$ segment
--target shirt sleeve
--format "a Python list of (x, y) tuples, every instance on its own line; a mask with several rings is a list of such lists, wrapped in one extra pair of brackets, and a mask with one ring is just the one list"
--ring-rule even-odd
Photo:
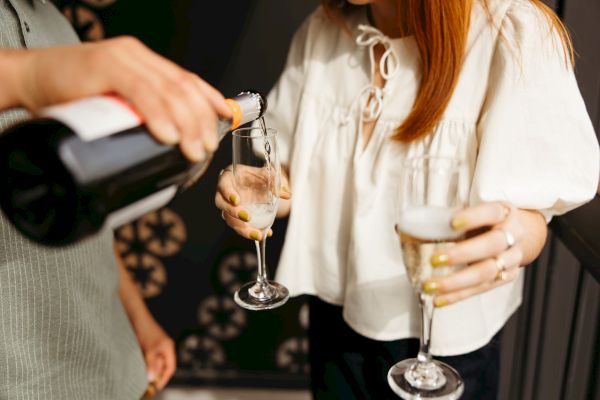
[(283, 72), (268, 96), (268, 105), (265, 117), (267, 125), (277, 130), (278, 134), (278, 145), (281, 164), (289, 167), (293, 144), (293, 137), (297, 122), (299, 105), (304, 85), (305, 66), (307, 62), (310, 28), (312, 20), (321, 16), (315, 12), (312, 16), (308, 17), (294, 35), (292, 40)]
[(471, 204), (490, 201), (508, 201), (521, 208), (539, 210), (549, 221), (552, 216), (564, 213), (592, 199), (596, 193), (600, 167), (598, 142), (575, 78), (572, 67), (565, 57), (560, 38), (545, 16), (529, 2), (516, 0), (502, 22), (500, 37), (497, 42), (490, 72), (488, 91), (477, 128), (479, 150), (471, 190)]

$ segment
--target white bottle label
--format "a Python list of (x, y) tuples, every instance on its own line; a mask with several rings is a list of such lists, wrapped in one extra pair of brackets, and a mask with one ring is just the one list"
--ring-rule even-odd
[(38, 113), (41, 117), (51, 118), (61, 122), (71, 128), (83, 141), (92, 141), (125, 130), (141, 125), (143, 121), (140, 115), (126, 101), (116, 96), (104, 95), (91, 97), (45, 108)]
[(177, 187), (172, 185), (140, 200), (122, 208), (110, 214), (105, 221), (105, 225), (113, 229), (115, 229), (136, 219), (151, 211), (158, 209), (166, 205), (175, 195), (177, 191)]

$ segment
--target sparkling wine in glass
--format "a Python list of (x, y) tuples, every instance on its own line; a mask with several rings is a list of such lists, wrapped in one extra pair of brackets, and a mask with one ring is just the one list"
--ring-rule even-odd
[(400, 196), (401, 200), (399, 217), (396, 225), (408, 278), (419, 299), (422, 317), (420, 350), (416, 358), (404, 360), (394, 365), (388, 372), (388, 382), (393, 391), (404, 399), (420, 399), (453, 400), (460, 397), (464, 389), (464, 384), (458, 372), (448, 365), (433, 359), (430, 353), (430, 341), (434, 310), (433, 297), (422, 291), (422, 286), (425, 281), (433, 277), (447, 275), (461, 268), (461, 266), (433, 267), (430, 262), (431, 256), (453, 245), (462, 238), (462, 233), (454, 231), (451, 227), (452, 216), (466, 205), (466, 192), (464, 182), (466, 178), (464, 165), (459, 161), (451, 158), (435, 157), (418, 157), (408, 159), (402, 167)]
[(284, 304), (289, 299), (289, 290), (282, 285), (276, 282), (268, 280), (265, 259), (266, 244), (267, 234), (275, 219), (278, 207), (281, 173), (277, 149), (277, 134), (275, 130), (262, 127), (239, 128), (233, 132), (233, 164), (234, 186), (240, 197), (241, 205), (249, 211), (250, 217), (249, 226), (261, 232), (262, 240), (255, 242), (258, 260), (258, 272), (256, 281), (246, 283), (236, 291), (234, 299), (239, 306), (252, 310), (263, 310), (275, 308)]

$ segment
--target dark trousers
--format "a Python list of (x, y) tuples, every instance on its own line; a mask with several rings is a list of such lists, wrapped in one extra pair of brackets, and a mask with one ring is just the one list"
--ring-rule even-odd
[[(397, 400), (398, 398), (390, 389), (387, 382), (387, 373), (390, 367), (397, 362), (417, 355), (420, 342), (416, 339), (406, 339), (391, 341), (378, 341), (366, 338), (353, 331), (343, 320), (341, 307), (331, 305), (311, 296), (309, 300), (310, 310), (310, 322), (308, 334), (310, 346), (311, 382), (313, 397), (318, 400), (333, 399), (350, 400), (354, 399)], [(435, 358), (450, 365), (459, 372), (465, 383), (465, 390), (461, 400), (492, 400), (497, 398), (499, 373), (499, 333), (485, 346), (471, 353), (457, 356)]]

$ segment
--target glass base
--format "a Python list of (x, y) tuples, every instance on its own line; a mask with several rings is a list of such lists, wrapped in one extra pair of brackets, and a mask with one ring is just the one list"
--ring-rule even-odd
[(388, 373), (388, 382), (393, 392), (405, 400), (422, 399), (449, 400), (454, 400), (459, 399), (464, 390), (464, 384), (458, 372), (447, 364), (434, 360), (428, 366), (422, 369), (412, 367), (417, 363), (417, 358), (411, 358), (400, 362), (391, 367)]
[(279, 307), (286, 303), (289, 298), (289, 290), (277, 282), (267, 281), (265, 285), (257, 282), (251, 282), (244, 285), (235, 292), (234, 299), (237, 304), (242, 307), (251, 310), (266, 310)]

